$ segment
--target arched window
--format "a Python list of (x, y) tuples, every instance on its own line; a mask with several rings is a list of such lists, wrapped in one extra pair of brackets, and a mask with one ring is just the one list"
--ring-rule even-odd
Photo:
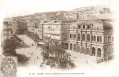
[(93, 46), (92, 51), (92, 55), (95, 56), (95, 48)]
[(92, 34), (91, 39), (93, 42), (93, 36)]
[(102, 37), (100, 35), (100, 42), (102, 42)]
[(101, 49), (99, 47), (98, 50), (97, 57), (101, 57)]
[(83, 29), (85, 29), (85, 25), (83, 25)]
[(99, 43), (99, 36), (97, 36), (97, 40)]
[(94, 36), (94, 41), (96, 41), (96, 36)]
[(72, 50), (72, 44), (70, 44), (70, 50)]
[(78, 40), (80, 40), (80, 32), (78, 35)]
[(90, 35), (88, 33), (87, 37), (87, 41), (90, 41)]
[(111, 40), (111, 36), (109, 34), (108, 38), (108, 42), (112, 41)]
[(90, 25), (87, 25), (87, 29), (90, 29)]
[(85, 34), (82, 34), (82, 41), (86, 40), (85, 39)]

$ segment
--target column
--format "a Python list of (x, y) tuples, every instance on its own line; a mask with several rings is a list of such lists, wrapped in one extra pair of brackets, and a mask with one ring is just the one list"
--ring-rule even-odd
[(101, 57), (103, 60), (104, 56), (104, 48), (102, 48), (101, 51)]
[(92, 46), (90, 44), (89, 49), (89, 54), (91, 57), (92, 53)]
[(102, 43), (106, 42), (105, 41), (104, 42), (105, 38), (103, 34), (101, 37), (102, 37)]
[(72, 51), (74, 51), (74, 44), (72, 42)]
[(97, 59), (97, 47), (95, 47), (95, 56)]

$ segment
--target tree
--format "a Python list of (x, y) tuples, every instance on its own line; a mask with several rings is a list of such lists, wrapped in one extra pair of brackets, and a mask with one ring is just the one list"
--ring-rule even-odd
[(16, 51), (15, 50), (18, 44), (16, 40), (14, 39), (6, 39), (5, 41), (4, 39), (3, 46), (3, 53), (7, 56), (15, 56), (16, 55)]
[(16, 48), (19, 44), (20, 43), (16, 40), (19, 40), (14, 38), (12, 39), (8, 39), (4, 40), (3, 45), (3, 54), (6, 56), (16, 56), (18, 59), (18, 63), (22, 65), (28, 64), (27, 63), (29, 59), (29, 57), (24, 56), (26, 55), (17, 54), (15, 50)]
[[(43, 56), (45, 62), (46, 61), (47, 61), (49, 65), (51, 61), (51, 66), (55, 64), (57, 65), (58, 65), (59, 68), (68, 68), (68, 66), (69, 64), (72, 68), (74, 66), (74, 62), (73, 64), (70, 58), (69, 60), (70, 54), (66, 52), (64, 46), (63, 46), (59, 44), (52, 43), (48, 43), (44, 45), (43, 48), (44, 51), (43, 52), (45, 56)], [(54, 64), (52, 64), (53, 62)]]

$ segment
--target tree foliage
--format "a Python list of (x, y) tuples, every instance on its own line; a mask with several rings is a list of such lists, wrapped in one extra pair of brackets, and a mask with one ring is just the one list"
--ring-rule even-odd
[(15, 50), (18, 44), (18, 42), (14, 39), (6, 39), (5, 41), (4, 39), (3, 46), (3, 53), (7, 56), (12, 56), (16, 55), (16, 51)]
[(30, 59), (24, 55), (18, 54), (17, 54), (15, 50), (16, 48), (19, 44), (19, 43), (18, 39), (12, 38), (14, 39), (8, 39), (4, 40), (3, 45), (3, 54), (6, 56), (16, 56), (18, 59), (18, 63), (22, 65), (24, 65), (28, 63), (26, 62)]
[(65, 49), (61, 44), (53, 43), (48, 43), (44, 45), (43, 48), (44, 51), (43, 52), (44, 56), (43, 54), (44, 61), (48, 61), (48, 65), (50, 62), (52, 67), (53, 64), (57, 65), (57, 67), (62, 68), (68, 68), (68, 66), (74, 67), (74, 62), (73, 64), (70, 58), (71, 55), (65, 51)]

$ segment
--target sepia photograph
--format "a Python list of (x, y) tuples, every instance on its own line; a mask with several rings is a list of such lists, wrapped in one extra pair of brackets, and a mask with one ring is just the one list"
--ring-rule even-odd
[(82, 0), (84, 1), (78, 0), (0, 0), (0, 57), (0, 77), (67, 77), (88, 77), (92, 76), (99, 77), (115, 77), (119, 76), (119, 54), (118, 50), (119, 50), (118, 44), (119, 40), (118, 33), (119, 29), (118, 24), (119, 13), (118, 8), (119, 8), (119, 4), (118, 0)]

